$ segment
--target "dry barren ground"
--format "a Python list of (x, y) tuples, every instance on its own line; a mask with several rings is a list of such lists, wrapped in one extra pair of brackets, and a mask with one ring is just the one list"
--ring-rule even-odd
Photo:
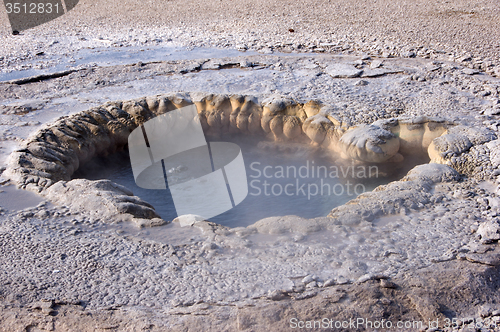
[[(88, 47), (107, 47), (115, 49), (126, 46), (173, 45), (192, 47), (216, 47), (269, 54), (273, 52), (366, 53), (383, 57), (395, 56), (433, 58), (438, 57), (500, 76), (500, 5), (497, 0), (467, 1), (380, 0), (376, 1), (286, 1), (268, 0), (230, 1), (226, 0), (192, 1), (97, 1), (81, 0), (77, 7), (56, 20), (13, 37), (4, 10), (0, 15), (0, 69), (6, 72), (17, 69), (21, 61), (31, 61), (42, 51), (47, 55), (71, 56), (74, 51)], [(28, 256), (33, 246), (31, 237), (43, 232), (35, 220), (45, 220), (46, 224), (56, 224), (60, 218), (72, 219), (59, 210), (40, 207), (40, 216), (18, 214), (10, 220), (2, 216), (3, 230), (0, 252), (5, 263), (8, 258), (14, 263), (1, 266), (3, 271), (18, 269), (23, 271), (16, 280), (0, 285), (0, 331), (200, 331), (204, 330), (223, 331), (289, 331), (291, 318), (318, 320), (325, 317), (344, 319), (359, 317), (397, 321), (441, 321), (440, 327), (454, 313), (473, 317), (460, 327), (472, 326), (476, 319), (487, 319), (491, 322), (498, 319), (499, 260), (497, 244), (481, 247), (477, 259), (442, 261), (428, 268), (418, 269), (393, 276), (390, 281), (374, 278), (361, 283), (338, 285), (319, 291), (284, 294), (279, 293), (236, 305), (219, 302), (215, 304), (198, 303), (178, 306), (170, 310), (147, 307), (110, 305), (103, 307), (91, 307), (76, 294), (71, 298), (39, 298), (49, 287), (61, 287), (49, 264), (67, 259), (61, 248), (72, 247), (63, 241), (78, 236), (71, 227), (57, 225), (57, 231), (65, 232), (62, 239), (39, 241), (37, 254), (46, 250), (47, 256)], [(106, 242), (107, 234), (100, 243), (84, 240), (81, 252), (75, 254), (75, 265), (81, 274), (98, 270), (113, 274), (112, 267), (99, 265), (98, 258), (117, 254)], [(139, 248), (134, 255), (181, 258), (189, 261), (199, 248), (167, 248), (154, 246), (143, 248), (131, 239), (115, 240), (111, 243), (125, 244), (126, 248)], [(49, 277), (45, 280), (25, 274), (32, 266), (35, 271), (47, 269)], [(16, 94), (22, 87), (12, 85), (1, 92), (6, 96)], [(64, 88), (50, 83), (40, 89), (45, 92)], [(4, 229), (27, 227), (25, 231), (13, 235)], [(144, 277), (130, 281), (130, 285), (146, 284)], [(106, 285), (93, 284), (89, 287), (106, 290)], [(34, 221), (23, 226), (26, 219)], [(365, 329), (362, 325), (352, 331)]]
[[(487, 70), (498, 64), (500, 51), (500, 7), (496, 0), (472, 1), (426, 1), (422, 0), (336, 1), (232, 1), (224, 0), (194, 1), (146, 1), (139, 3), (135, 1), (98, 1), (82, 0), (72, 11), (56, 20), (23, 33), (27, 39), (12, 36), (5, 11), (1, 15), (0, 35), (3, 41), (2, 53), (23, 57), (25, 52), (41, 48), (47, 49), (56, 37), (77, 35), (80, 39), (100, 37), (106, 47), (106, 40), (116, 46), (134, 42), (162, 43), (169, 40), (199, 46), (237, 47), (241, 49), (273, 49), (307, 51), (338, 51), (359, 49), (389, 54), (402, 54), (406, 52), (413, 52), (421, 56), (428, 56), (433, 52), (448, 54), (452, 57), (466, 59), (471, 55)], [(71, 51), (78, 43), (68, 45), (55, 45)]]

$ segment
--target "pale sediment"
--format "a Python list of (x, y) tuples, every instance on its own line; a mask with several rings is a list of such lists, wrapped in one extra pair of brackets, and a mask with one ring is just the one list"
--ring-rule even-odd
[[(46, 204), (10, 214), (6, 210), (0, 225), (3, 261), (20, 268), (0, 271), (0, 279), (5, 286), (0, 292), (4, 305), (0, 318), (6, 327), (60, 329), (61, 322), (118, 330), (149, 328), (159, 330), (249, 330), (289, 330), (289, 320), (295, 316), (303, 319), (329, 317), (341, 319), (351, 317), (428, 320), (450, 317), (497, 317), (498, 313), (487, 306), (498, 302), (498, 250), (500, 201), (494, 192), (479, 188), (482, 180), (497, 181), (500, 147), (494, 130), (477, 128), (496, 118), (482, 116), (475, 122), (454, 117), (452, 122), (433, 116), (442, 112), (445, 118), (453, 117), (455, 108), (439, 105), (434, 113), (414, 102), (397, 115), (379, 104), (372, 110), (355, 112), (354, 96), (348, 94), (353, 80), (341, 86), (349, 110), (322, 97), (323, 102), (274, 97), (268, 100), (249, 96), (197, 93), (161, 95), (124, 102), (113, 102), (58, 120), (34, 133), (12, 157), (7, 173), (13, 181), (59, 204), (54, 208)], [(164, 222), (148, 214), (155, 212), (148, 204), (132, 196), (129, 190), (110, 182), (71, 178), (74, 171), (94, 156), (108, 154), (124, 147), (129, 132), (152, 117), (188, 104), (196, 103), (206, 135), (236, 134), (261, 136), (263, 147), (311, 147), (344, 157), (347, 163), (402, 164), (418, 154), (421, 162), (432, 160), (451, 165), (427, 164), (416, 167), (401, 180), (380, 187), (332, 210), (329, 216), (311, 219), (290, 216), (266, 218), (248, 227), (229, 229), (213, 223), (195, 220), (180, 245), (174, 244), (175, 224), (161, 226), (169, 234), (163, 241), (151, 239), (161, 228), (144, 228), (136, 233), (104, 224), (110, 221), (132, 221), (145, 227)], [(412, 80), (400, 83), (412, 89), (401, 89), (404, 99), (425, 83)], [(8, 85), (9, 93), (21, 94), (30, 87)], [(319, 89), (337, 84), (342, 78), (338, 81), (316, 80)], [(155, 70), (144, 66), (131, 68), (133, 80), (140, 71)], [(5, 316), (20, 311), (16, 323)], [(54, 83), (68, 85), (72, 78), (68, 77)], [(359, 104), (371, 104), (369, 100), (360, 95)], [(468, 105), (458, 110), (480, 111)], [(429, 84), (441, 78), (426, 76)], [(427, 101), (435, 107), (437, 98)], [(92, 317), (101, 322), (93, 324)]]

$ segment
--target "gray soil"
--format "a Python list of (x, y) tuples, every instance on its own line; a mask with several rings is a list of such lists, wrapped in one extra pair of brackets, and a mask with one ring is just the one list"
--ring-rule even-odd
[[(432, 180), (413, 175), (332, 212), (333, 224), (326, 217), (315, 220), (285, 219), (296, 227), (278, 228), (279, 220), (258, 222), (253, 229), (228, 229), (204, 222), (182, 231), (169, 224), (176, 239), (154, 239), (155, 228), (132, 232), (95, 217), (97, 211), (75, 211), (70, 206), (28, 202), (22, 207), (0, 202), (0, 331), (289, 331), (297, 321), (352, 320), (423, 322), (403, 330), (433, 330), (429, 323), (437, 320), (440, 328), (451, 331), (455, 318), (458, 330), (468, 330), (475, 325), (494, 332), (500, 324), (499, 269), (500, 210), (497, 145), (480, 142), (462, 155), (466, 164), (452, 164), (463, 176), (445, 176)], [(3, 173), (8, 154), (32, 133), (57, 118), (114, 100), (125, 100), (175, 91), (251, 95), (262, 101), (274, 96), (283, 96), (303, 103), (313, 98), (336, 107), (346, 122), (357, 124), (398, 116), (439, 116), (463, 125), (487, 129), (497, 135), (499, 123), (500, 33), (498, 29), (500, 7), (496, 1), (381, 1), (231, 2), (225, 1), (144, 3), (82, 0), (74, 10), (50, 23), (12, 37), (5, 13), (1, 19), (0, 70), (5, 73), (27, 69), (49, 68), (66, 58), (77, 58), (77, 51), (97, 48), (96, 54), (139, 46), (146, 53), (161, 47), (216, 47), (242, 50), (239, 56), (205, 58), (194, 51), (193, 60), (177, 59), (105, 67), (86, 62), (59, 76), (0, 83), (0, 166)], [(378, 206), (393, 211), (370, 221), (350, 223), (349, 215)], [(365, 77), (339, 78), (333, 64), (341, 62), (362, 70)], [(361, 324), (343, 330), (374, 330), (367, 325)], [(380, 59), (383, 72), (373, 72), (372, 64)], [(312, 53), (289, 56), (287, 52)], [(1, 186), (11, 184), (0, 177)]]
[(499, 70), (500, 33), (498, 28), (500, 11), (497, 1), (393, 1), (385, 0), (373, 2), (363, 1), (262, 1), (239, 2), (216, 0), (199, 2), (195, 1), (153, 1), (139, 5), (134, 1), (82, 1), (72, 11), (54, 21), (23, 33), (19, 36), (12, 36), (5, 13), (2, 17), (1, 27), (3, 66), (9, 66), (22, 59), (38, 59), (37, 53), (43, 51), (46, 55), (63, 52), (69, 55), (73, 51), (82, 47), (119, 47), (129, 45), (164, 45), (169, 43), (193, 46), (206, 46), (255, 50), (270, 52), (274, 50), (306, 52), (363, 52), (388, 56), (392, 55), (432, 57), (443, 57), (449, 60), (464, 61), (470, 65), (494, 73)]

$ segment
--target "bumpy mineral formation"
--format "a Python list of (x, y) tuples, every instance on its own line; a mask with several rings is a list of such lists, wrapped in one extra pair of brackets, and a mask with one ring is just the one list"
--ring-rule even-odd
[(361, 125), (348, 131), (341, 137), (340, 141), (342, 156), (346, 159), (353, 159), (368, 162), (379, 163), (387, 161), (398, 153), (400, 146), (400, 139), (390, 132), (374, 125)]
[[(469, 175), (485, 170), (477, 165), (492, 165), (488, 161), (490, 154), (498, 152), (498, 144), (488, 143), (495, 140), (496, 136), (491, 130), (472, 128), (448, 122), (443, 119), (422, 117), (381, 119), (370, 125), (360, 124), (351, 127), (337, 119), (334, 108), (316, 101), (301, 104), (289, 99), (274, 99), (261, 103), (256, 98), (249, 96), (193, 93), (162, 95), (121, 102), (110, 102), (70, 116), (63, 117), (41, 129), (24, 142), (22, 148), (11, 154), (8, 168), (3, 175), (14, 181), (19, 187), (37, 192), (55, 202), (68, 205), (78, 211), (85, 204), (94, 205), (110, 216), (127, 215), (141, 225), (159, 224), (158, 216), (149, 204), (132, 195), (127, 189), (110, 183), (71, 179), (73, 173), (81, 165), (97, 155), (107, 155), (125, 147), (131, 131), (153, 117), (195, 103), (206, 135), (218, 136), (227, 133), (238, 133), (264, 136), (276, 142), (288, 141), (297, 144), (309, 144), (326, 149), (345, 159), (365, 163), (402, 162), (407, 155), (428, 158), (433, 162), (450, 165), (460, 172)], [(99, 201), (91, 197), (102, 195)], [(59, 201), (61, 196), (65, 197), (63, 202)]]

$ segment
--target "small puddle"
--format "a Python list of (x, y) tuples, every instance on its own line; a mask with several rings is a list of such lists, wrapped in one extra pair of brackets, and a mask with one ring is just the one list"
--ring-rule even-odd
[(373, 222), (374, 226), (380, 227), (381, 228), (387, 226), (392, 225), (398, 222), (401, 222), (402, 218), (401, 215), (387, 215), (389, 216), (385, 216), (378, 218)]
[(478, 187), (487, 191), (491, 193), (496, 193), (499, 187), (498, 185), (492, 182), (488, 181), (483, 181), (479, 183), (478, 182)]
[(110, 233), (112, 233), (123, 236), (131, 236), (139, 239), (168, 244), (175, 246), (184, 245), (188, 243), (202, 242), (206, 240), (206, 236), (203, 236), (201, 230), (195, 227), (182, 227), (177, 223), (172, 223), (158, 227), (138, 229), (135, 224), (122, 222), (118, 224), (100, 224), (91, 230), (94, 231), (100, 231)]
[(40, 203), (44, 201), (42, 197), (31, 192), (26, 190), (18, 189), (12, 185), (7, 186), (0, 186), (0, 207), (4, 208), (10, 211), (17, 211), (36, 206)]

